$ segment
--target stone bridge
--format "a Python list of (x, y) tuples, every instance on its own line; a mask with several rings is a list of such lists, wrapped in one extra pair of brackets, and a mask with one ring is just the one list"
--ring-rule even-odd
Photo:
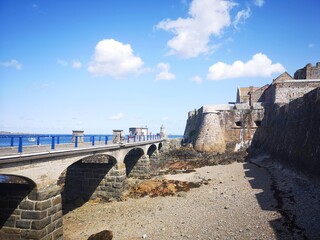
[(163, 143), (163, 138), (150, 141), (80, 148), (37, 153), (29, 153), (13, 156), (0, 156), (0, 206), (1, 210), (0, 217), (0, 239), (63, 239), (63, 211), (68, 211), (63, 204), (70, 202), (76, 203), (80, 201), (79, 206), (90, 199), (99, 198), (103, 200), (118, 199), (126, 186), (126, 179), (131, 176), (141, 178), (148, 178), (153, 174), (151, 164), (152, 160), (156, 160)]

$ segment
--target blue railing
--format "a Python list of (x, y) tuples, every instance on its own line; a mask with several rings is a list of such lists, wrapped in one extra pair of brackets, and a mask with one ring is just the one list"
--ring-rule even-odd
[(96, 141), (100, 142), (104, 141), (105, 146), (108, 144), (109, 137), (116, 141), (112, 142), (118, 144), (127, 141), (128, 143), (131, 141), (135, 142), (148, 141), (152, 140), (161, 139), (160, 134), (154, 135), (126, 136), (120, 140), (114, 139), (112, 135), (94, 135), (74, 136), (74, 138), (70, 135), (61, 135), (56, 134), (52, 135), (38, 134), (20, 134), (22, 135), (14, 134), (0, 134), (0, 147), (18, 147), (18, 153), (23, 153), (23, 147), (28, 146), (51, 145), (51, 149), (55, 149), (56, 145), (63, 144), (68, 144), (73, 143), (75, 148), (77, 148), (81, 142), (89, 142), (93, 146), (95, 146)]

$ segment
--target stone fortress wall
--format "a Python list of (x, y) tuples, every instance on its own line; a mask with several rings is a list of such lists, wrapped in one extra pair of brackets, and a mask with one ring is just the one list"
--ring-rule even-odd
[[(277, 77), (270, 85), (266, 85), (260, 88), (252, 87), (242, 88), (238, 88), (236, 103), (231, 104), (202, 106), (200, 109), (189, 112), (184, 135), (184, 139), (185, 143), (192, 143), (195, 150), (202, 152), (213, 152), (222, 153), (226, 151), (232, 151), (245, 150), (250, 146), (254, 137), (256, 143), (262, 144), (255, 135), (258, 130), (261, 134), (259, 135), (266, 141), (267, 136), (269, 132), (275, 129), (275, 123), (274, 119), (281, 107), (286, 108), (290, 103), (295, 102), (295, 105), (291, 104), (291, 108), (304, 100), (299, 100), (306, 94), (320, 87), (320, 62), (313, 67), (310, 63), (303, 68), (296, 71), (294, 78), (286, 72)], [(317, 109), (320, 105), (313, 105)], [(313, 109), (310, 105), (307, 109)], [(299, 119), (294, 120), (299, 122)]]

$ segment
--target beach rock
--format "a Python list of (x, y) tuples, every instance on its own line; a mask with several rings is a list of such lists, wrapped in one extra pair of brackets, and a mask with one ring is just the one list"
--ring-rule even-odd
[(113, 235), (112, 231), (108, 230), (104, 230), (98, 233), (94, 234), (93, 234), (87, 239), (89, 240), (111, 240), (113, 239)]
[(160, 180), (159, 179), (156, 179), (152, 180), (148, 180), (144, 181), (133, 187), (130, 191), (129, 196), (135, 198), (147, 196), (153, 197), (162, 196), (172, 196), (176, 194), (178, 192), (184, 192), (188, 191), (192, 188), (196, 188), (201, 186), (201, 183), (188, 182), (184, 181), (172, 180), (168, 180), (164, 179)]

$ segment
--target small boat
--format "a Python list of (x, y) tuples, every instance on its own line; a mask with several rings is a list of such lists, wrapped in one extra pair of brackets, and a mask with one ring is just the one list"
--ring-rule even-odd
[(29, 137), (28, 140), (30, 142), (35, 142), (36, 140), (36, 138), (34, 137)]

